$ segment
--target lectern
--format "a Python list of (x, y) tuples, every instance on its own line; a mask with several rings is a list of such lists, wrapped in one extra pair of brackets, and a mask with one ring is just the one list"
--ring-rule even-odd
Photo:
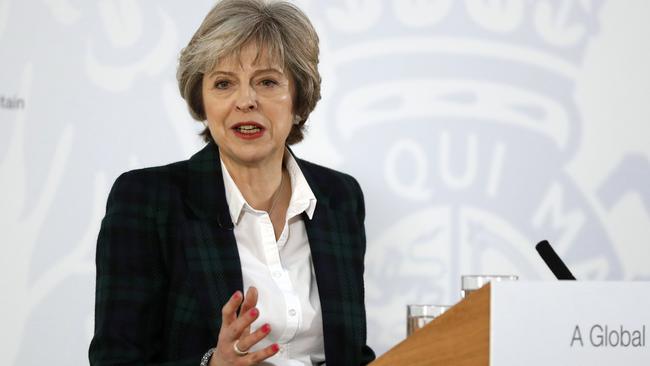
[(592, 365), (650, 365), (650, 346), (645, 338), (650, 330), (650, 282), (578, 282), (574, 281), (542, 282), (513, 281), (494, 283), (472, 293), (463, 300), (378, 358), (370, 366), (400, 365), (493, 366)]

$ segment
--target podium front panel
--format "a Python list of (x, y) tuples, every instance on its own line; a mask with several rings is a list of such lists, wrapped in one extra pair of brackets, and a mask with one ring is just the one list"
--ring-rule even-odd
[(490, 366), (607, 365), (645, 366), (650, 365), (650, 347), (648, 338), (650, 331), (650, 282), (584, 282), (578, 281), (532, 282), (494, 282), (491, 287), (490, 332)]

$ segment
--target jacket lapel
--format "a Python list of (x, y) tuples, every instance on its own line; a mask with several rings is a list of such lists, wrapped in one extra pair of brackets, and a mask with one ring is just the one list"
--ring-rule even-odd
[(305, 213), (303, 217), (308, 236), (321, 305), (323, 325), (325, 352), (327, 364), (338, 365), (350, 362), (351, 351), (349, 347), (353, 346), (346, 341), (350, 322), (345, 317), (346, 302), (350, 301), (350, 294), (345, 293), (350, 279), (346, 276), (354, 269), (348, 268), (350, 264), (346, 259), (347, 255), (343, 252), (344, 244), (338, 234), (340, 230), (337, 218), (338, 213), (332, 205), (336, 203), (331, 200), (330, 193), (326, 190), (327, 184), (322, 178), (313, 176), (308, 165), (301, 161), (297, 160), (304, 175), (317, 200), (316, 209), (310, 221)]
[(191, 280), (196, 284), (197, 295), (209, 318), (215, 337), (218, 335), (221, 321), (221, 308), (235, 291), (243, 289), (241, 266), (225, 193), (218, 148), (213, 142), (208, 145), (189, 159), (188, 165), (186, 203), (192, 213), (187, 223), (186, 259)]

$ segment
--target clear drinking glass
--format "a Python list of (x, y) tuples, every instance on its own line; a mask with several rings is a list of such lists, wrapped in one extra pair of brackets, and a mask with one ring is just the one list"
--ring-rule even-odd
[(445, 305), (407, 305), (407, 337), (417, 330), (423, 327), (431, 321), (442, 314), (452, 306)]
[(479, 289), (485, 285), (490, 282), (509, 281), (514, 281), (518, 280), (518, 276), (514, 275), (461, 275), (461, 298), (465, 298), (471, 292)]

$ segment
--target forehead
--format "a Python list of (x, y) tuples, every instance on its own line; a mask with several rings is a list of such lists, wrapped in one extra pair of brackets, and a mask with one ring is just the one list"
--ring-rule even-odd
[(257, 43), (251, 42), (220, 57), (214, 68), (216, 70), (224, 70), (233, 71), (249, 69), (272, 68), (280, 71), (284, 71), (284, 65), (282, 64), (279, 52), (273, 52), (271, 48), (263, 45), (259, 47)]

